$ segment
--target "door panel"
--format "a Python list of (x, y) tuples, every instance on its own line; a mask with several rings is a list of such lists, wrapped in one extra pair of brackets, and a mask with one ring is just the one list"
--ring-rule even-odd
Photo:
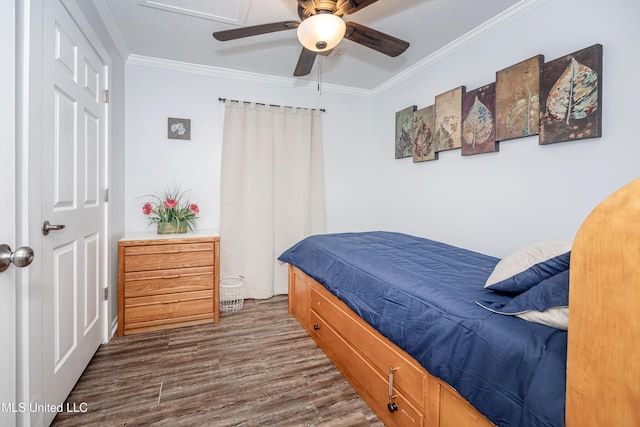
[(99, 202), (98, 198), (100, 179), (99, 175), (100, 169), (100, 158), (98, 150), (100, 146), (100, 119), (90, 112), (85, 110), (84, 115), (84, 124), (85, 130), (84, 143), (85, 159), (84, 163), (85, 169), (84, 174), (85, 178), (84, 189), (85, 187), (84, 200), (84, 204), (85, 208), (94, 207), (99, 207)]
[(99, 275), (100, 271), (99, 266), (100, 257), (99, 242), (99, 237), (96, 232), (95, 234), (88, 236), (84, 239), (84, 258), (86, 262), (84, 269), (85, 273), (84, 286), (84, 293), (85, 297), (83, 302), (82, 313), (84, 314), (83, 325), (83, 334), (86, 335), (95, 327), (100, 327), (99, 322), (100, 309), (99, 294)]
[(76, 204), (75, 200), (76, 174), (76, 158), (75, 153), (77, 145), (76, 136), (76, 121), (77, 101), (56, 87), (54, 91), (54, 131), (53, 150), (51, 159), (44, 159), (44, 161), (51, 160), (53, 164), (52, 176), (45, 179), (53, 178), (53, 195), (52, 206), (54, 211), (62, 211), (75, 208)]
[[(42, 146), (42, 219), (56, 225), (65, 225), (63, 229), (42, 236), (42, 261), (43, 401), (53, 405), (64, 401), (102, 341), (103, 317), (100, 295), (104, 286), (101, 282), (105, 268), (103, 251), (105, 204), (100, 196), (105, 187), (105, 126), (106, 108), (101, 98), (105, 87), (106, 66), (59, 0), (44, 1), (42, 100), (43, 133)], [(50, 421), (56, 414), (46, 414), (45, 423)]]
[(73, 353), (76, 347), (76, 314), (75, 305), (77, 283), (75, 279), (76, 263), (76, 253), (75, 244), (71, 243), (53, 249), (53, 264), (54, 268), (53, 291), (53, 313), (54, 361), (54, 372), (58, 371), (63, 367), (64, 363)]

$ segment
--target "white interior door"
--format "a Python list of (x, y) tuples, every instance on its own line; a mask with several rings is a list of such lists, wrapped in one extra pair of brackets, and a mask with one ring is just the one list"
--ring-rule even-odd
[[(105, 188), (104, 178), (105, 128), (106, 107), (104, 96), (106, 67), (95, 50), (59, 0), (46, 0), (44, 4), (42, 84), (42, 126), (41, 175), (42, 220), (52, 224), (52, 230), (41, 236), (42, 260), (42, 315), (43, 401), (52, 404), (63, 403), (103, 339), (102, 279), (104, 270), (104, 227), (105, 205), (103, 193)], [(49, 422), (56, 414), (47, 414), (44, 422)]]
[[(8, 244), (15, 250), (15, 163), (15, 40), (15, 19), (14, 2), (3, 5), (3, 11), (0, 15), (0, 59), (0, 108), (0, 151), (0, 199), (2, 203), (0, 210), (0, 244)], [(16, 425), (16, 414), (7, 406), (16, 403), (16, 298), (14, 266), (10, 266), (6, 271), (0, 273), (0, 367), (0, 420), (0, 425), (7, 426)]]

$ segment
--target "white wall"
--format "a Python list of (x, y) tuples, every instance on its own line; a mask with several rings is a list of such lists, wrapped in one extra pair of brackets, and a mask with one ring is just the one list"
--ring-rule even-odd
[[(640, 30), (634, 21), (640, 14), (640, 6), (633, 0), (620, 0), (606, 6), (595, 0), (550, 0), (524, 16), (501, 27), (461, 49), (452, 52), (442, 60), (381, 93), (347, 93), (325, 90), (321, 96), (313, 89), (269, 80), (250, 81), (129, 63), (126, 67), (126, 231), (139, 231), (149, 229), (140, 208), (145, 199), (140, 198), (176, 181), (201, 204), (200, 228), (219, 228), (219, 169), (224, 108), (217, 97), (327, 109), (323, 116), (328, 231), (383, 229), (402, 231), (436, 239), (500, 257), (533, 241), (552, 238), (573, 238), (581, 222), (595, 205), (615, 189), (640, 176), (640, 147), (633, 135), (636, 112), (633, 93), (636, 70), (640, 68)], [(464, 84), (469, 91), (495, 80), (495, 72), (540, 53), (548, 61), (597, 43), (604, 45), (603, 88), (603, 137), (541, 146), (537, 136), (502, 142), (498, 153), (462, 157), (459, 150), (441, 153), (439, 161), (414, 164), (410, 159), (394, 160), (394, 112), (410, 105), (427, 106), (433, 104), (435, 95)], [(167, 140), (166, 121), (169, 116), (192, 119), (192, 141)]]
[[(619, 0), (606, 5), (596, 0), (550, 0), (524, 16), (507, 24), (380, 95), (375, 98), (376, 131), (375, 150), (381, 176), (378, 205), (381, 216), (380, 228), (399, 230), (440, 240), (502, 257), (515, 249), (538, 240), (556, 238), (572, 238), (588, 213), (609, 193), (640, 176), (640, 151), (635, 124), (639, 110), (633, 94), (637, 72), (640, 67), (640, 28), (636, 22), (640, 14), (640, 4), (634, 0)], [(471, 90), (495, 81), (495, 72), (538, 54), (543, 54), (547, 62), (596, 43), (603, 44), (602, 137), (542, 146), (538, 145), (538, 136), (500, 142), (498, 153), (462, 157), (459, 150), (440, 153), (438, 161), (413, 164), (411, 159), (394, 160), (391, 149), (394, 139), (394, 116), (396, 111), (413, 104), (420, 108), (432, 105), (436, 95), (462, 85)]]
[[(178, 184), (183, 190), (190, 190), (191, 200), (199, 203), (201, 217), (198, 223), (200, 229), (219, 229), (220, 164), (224, 114), (224, 104), (218, 101), (218, 97), (283, 105), (327, 109), (322, 115), (327, 199), (327, 221), (329, 229), (372, 228), (377, 223), (371, 214), (374, 209), (370, 186), (371, 102), (364, 102), (360, 95), (324, 91), (320, 94), (312, 84), (297, 88), (294, 80), (268, 79), (249, 81), (207, 74), (207, 70), (193, 67), (194, 72), (175, 71), (181, 67), (161, 68), (167, 63), (137, 64), (128, 63), (126, 67), (126, 108), (127, 112), (126, 141), (126, 194), (125, 211), (127, 231), (139, 231), (152, 230), (141, 210), (142, 204), (149, 199), (142, 196), (161, 192), (166, 185)], [(171, 140), (167, 138), (167, 117), (191, 118), (191, 141)]]

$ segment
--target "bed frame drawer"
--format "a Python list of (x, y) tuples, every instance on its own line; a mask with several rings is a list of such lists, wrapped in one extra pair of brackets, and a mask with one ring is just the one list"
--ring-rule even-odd
[(392, 412), (388, 409), (389, 399), (389, 377), (384, 375), (355, 349), (346, 342), (338, 332), (333, 328), (315, 311), (311, 309), (310, 320), (314, 327), (311, 335), (314, 339), (334, 362), (339, 361), (336, 365), (345, 377), (360, 392), (361, 396), (378, 415), (386, 426), (413, 426), (420, 427), (424, 425), (422, 410), (414, 406), (411, 401), (405, 397), (401, 391), (394, 389), (392, 402), (396, 409)]
[[(390, 426), (457, 427), (489, 427), (494, 425), (446, 383), (431, 375), (412, 357), (376, 331), (323, 286), (295, 267), (290, 266), (289, 277), (289, 310), (303, 326), (385, 425)], [(389, 367), (395, 368), (393, 382), (393, 400), (398, 409), (392, 413), (386, 408), (389, 401)]]
[[(324, 287), (314, 284), (311, 288), (311, 310), (326, 321), (333, 329), (339, 332), (350, 345), (370, 363), (381, 376), (388, 377), (390, 368), (393, 368), (393, 381), (394, 389), (399, 391), (405, 396), (411, 399), (415, 407), (424, 408), (425, 376), (421, 367), (412, 362), (409, 355), (389, 346), (375, 335), (372, 327), (362, 320), (354, 325), (353, 320), (344, 309), (349, 310), (346, 306), (340, 307), (328, 300), (328, 292)], [(381, 346), (384, 347), (384, 351), (380, 351)], [(310, 322), (315, 325), (314, 320)]]

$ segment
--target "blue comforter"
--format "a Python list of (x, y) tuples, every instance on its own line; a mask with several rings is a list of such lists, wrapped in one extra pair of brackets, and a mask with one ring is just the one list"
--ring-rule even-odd
[(473, 301), (504, 302), (510, 297), (484, 289), (484, 284), (499, 259), (427, 239), (392, 232), (367, 232), (319, 235), (306, 238), (283, 253), (278, 260), (294, 265), (323, 285), (383, 335), (410, 354), (432, 374), (448, 383), (497, 426), (564, 426), (567, 332), (528, 322), (513, 316), (504, 316), (487, 311)]

